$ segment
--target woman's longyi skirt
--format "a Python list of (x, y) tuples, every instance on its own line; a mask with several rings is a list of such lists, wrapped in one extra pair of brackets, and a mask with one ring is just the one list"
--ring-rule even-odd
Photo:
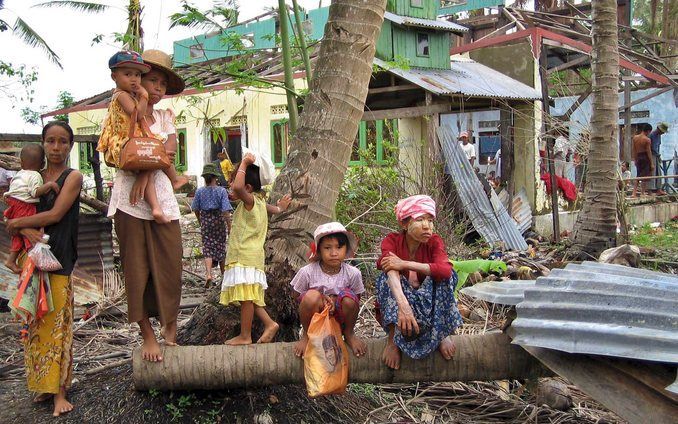
[(180, 226), (178, 220), (165, 224), (159, 224), (154, 221), (139, 219), (118, 210), (114, 216), (115, 229), (119, 240), (121, 261), (124, 275), (128, 307), (128, 322), (136, 322), (149, 317), (158, 317), (162, 325), (172, 322), (177, 318), (181, 296), (182, 244)]
[(49, 274), (49, 278), (54, 310), (30, 325), (28, 331), (28, 335), (25, 345), (25, 361), (28, 390), (38, 393), (57, 394), (62, 386), (67, 389), (71, 386), (72, 374), (73, 311), (73, 291), (70, 276)]

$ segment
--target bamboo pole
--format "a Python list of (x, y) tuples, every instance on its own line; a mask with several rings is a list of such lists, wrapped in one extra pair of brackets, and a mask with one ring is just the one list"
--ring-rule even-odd
[(288, 31), (289, 20), (285, 0), (278, 0), (279, 6), (279, 20), (280, 26), (281, 44), (283, 56), (284, 76), (284, 84), (286, 88), (286, 92), (288, 107), (290, 134), (295, 135), (298, 121), (298, 112), (294, 84), (293, 69), (291, 55), (291, 51), (289, 43), (289, 29)]
[[(136, 390), (156, 389), (161, 390), (213, 389), (260, 387), (274, 385), (303, 383), (303, 361), (293, 354), (293, 343), (271, 343), (242, 346), (229, 346), (223, 345), (163, 347), (163, 362), (153, 363), (142, 360), (140, 347), (135, 349), (133, 355), (133, 379)], [(391, 370), (384, 365), (381, 358), (386, 339), (368, 340), (367, 354), (359, 359), (349, 353), (350, 368), (349, 381), (360, 383), (408, 383), (420, 381), (465, 381), (506, 379), (536, 377), (549, 374), (538, 362), (518, 345), (511, 345), (509, 337), (502, 333), (493, 334), (453, 336), (457, 349), (453, 359), (447, 362), (437, 351), (426, 359), (414, 360), (403, 356), (400, 370)]]
[(312, 77), (312, 71), (309, 57), (308, 53), (308, 49), (303, 28), (300, 13), (300, 9), (297, 0), (292, 0), (295, 19), (296, 29), (296, 36), (299, 47), (301, 51), (301, 55), (303, 60), (306, 74), (307, 86), (310, 89)]

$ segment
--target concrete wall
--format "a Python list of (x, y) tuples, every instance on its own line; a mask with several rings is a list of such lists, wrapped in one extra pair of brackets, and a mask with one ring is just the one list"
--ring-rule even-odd
[(419, 194), (420, 188), (424, 179), (424, 169), (423, 164), (431, 164), (428, 154), (426, 124), (422, 117), (415, 118), (398, 119), (398, 127), (399, 165), (403, 174), (407, 176), (407, 181), (406, 188), (411, 195)]
[(524, 41), (515, 44), (504, 46), (493, 46), (471, 51), (469, 54), (470, 58), (532, 87), (539, 88), (535, 84), (535, 61), (531, 49), (531, 43)]
[[(658, 203), (628, 206), (627, 219), (629, 225), (633, 225), (640, 226), (647, 223), (656, 222), (667, 222), (678, 215), (678, 202), (673, 202), (669, 203)], [(551, 214), (538, 215), (533, 217), (533, 223), (536, 231), (546, 237), (551, 237), (553, 234), (553, 226)], [(559, 217), (560, 231), (572, 231), (577, 218), (578, 210), (571, 212), (560, 212)]]

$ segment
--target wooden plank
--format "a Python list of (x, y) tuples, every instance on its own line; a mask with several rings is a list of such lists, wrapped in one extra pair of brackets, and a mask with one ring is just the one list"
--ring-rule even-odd
[[(4, 133), (0, 133), (0, 141), (7, 141), (23, 143), (30, 142), (42, 143), (42, 138), (41, 134), (26, 134)], [(74, 142), (79, 143), (98, 143), (99, 135), (74, 135)]]
[(569, 121), (571, 116), (588, 97), (592, 93), (592, 88), (590, 85), (576, 100), (560, 119), (563, 121)]
[(429, 106), (420, 106), (392, 109), (388, 109), (372, 111), (365, 111), (363, 115), (362, 120), (368, 121), (373, 120), (411, 118), (420, 117), (437, 113), (451, 112), (451, 104), (447, 103), (443, 104), (433, 104)]
[(384, 93), (404, 91), (411, 90), (421, 89), (421, 87), (417, 85), (413, 84), (404, 84), (400, 85), (384, 87), (372, 88), (368, 90), (368, 96), (370, 95)]
[(547, 70), (547, 75), (567, 69), (581, 64), (590, 60), (588, 53), (576, 59), (569, 61), (557, 66)]
[[(547, 367), (576, 386), (621, 417), (631, 423), (673, 423), (678, 413), (678, 406), (665, 390), (656, 390), (659, 385), (669, 386), (675, 378), (675, 368), (641, 361), (628, 361), (619, 359), (568, 353), (542, 348), (523, 346), (526, 351), (538, 359)], [(652, 374), (647, 376), (637, 377), (646, 373)], [(633, 372), (628, 371), (635, 368)]]
[(669, 91), (673, 90), (674, 88), (673, 86), (669, 86), (655, 92), (642, 97), (622, 106), (618, 108), (618, 111), (621, 112), (632, 107), (636, 105), (644, 102), (657, 96)]

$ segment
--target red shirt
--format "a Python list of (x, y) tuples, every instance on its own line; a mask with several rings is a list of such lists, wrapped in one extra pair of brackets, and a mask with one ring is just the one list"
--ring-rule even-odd
[[(381, 244), (381, 255), (377, 261), (377, 268), (381, 270), (381, 260), (391, 252), (395, 254), (401, 259), (407, 261), (411, 261), (428, 264), (430, 267), (432, 280), (444, 280), (450, 278), (452, 273), (452, 265), (447, 254), (443, 240), (437, 234), (433, 234), (427, 243), (420, 244), (415, 254), (413, 259), (410, 258), (406, 240), (405, 232), (400, 232), (387, 235)], [(423, 282), (427, 275), (418, 273), (418, 279)]]

